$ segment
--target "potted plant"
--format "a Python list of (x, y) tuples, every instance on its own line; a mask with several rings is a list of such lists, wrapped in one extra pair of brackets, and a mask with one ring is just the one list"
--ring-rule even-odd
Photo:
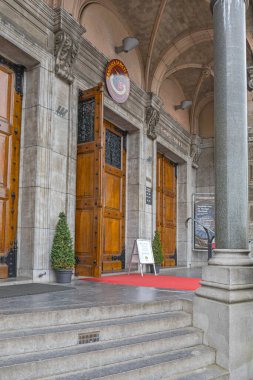
[(65, 213), (61, 212), (59, 215), (59, 219), (56, 228), (55, 234), (51, 251), (51, 267), (55, 270), (56, 274), (56, 281), (59, 283), (70, 283), (75, 262), (75, 256), (73, 246), (73, 242), (69, 228), (66, 219)]
[[(152, 243), (152, 248), (154, 257), (156, 272), (158, 273), (160, 272), (160, 268), (163, 261), (163, 257), (162, 246), (161, 242), (160, 233), (157, 231), (155, 231), (155, 234)], [(154, 270), (152, 265), (151, 268), (151, 273), (154, 273)]]

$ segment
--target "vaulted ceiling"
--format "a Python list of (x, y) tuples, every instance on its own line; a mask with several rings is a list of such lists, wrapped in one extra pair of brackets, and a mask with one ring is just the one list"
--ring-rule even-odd
[[(84, 0), (52, 0), (59, 1), (75, 18), (80, 19), (80, 15), (85, 6), (95, 2), (102, 5), (116, 13), (125, 24), (129, 33), (140, 39), (139, 49), (144, 70), (145, 91), (151, 91), (157, 94), (164, 79), (169, 78), (178, 82), (186, 97), (191, 99), (195, 104), (204, 97), (211, 98), (213, 91), (213, 24), (209, 0)], [(251, 61), (251, 51), (253, 47), (252, 31), (253, 27), (253, 13), (250, 5), (247, 16), (248, 57)]]
[[(145, 74), (146, 90), (152, 86), (152, 80), (153, 76), (159, 69), (162, 60), (167, 63), (168, 69), (175, 62), (166, 61), (166, 53), (176, 45), (182, 39), (186, 36), (190, 36), (190, 40), (185, 41), (185, 46), (176, 46), (177, 52), (173, 51), (174, 59), (178, 59), (181, 54), (187, 57), (189, 63), (195, 63), (196, 47), (199, 37), (194, 37), (195, 32), (202, 31), (206, 38), (211, 40), (212, 36), (210, 34), (206, 35), (205, 31), (212, 29), (212, 16), (210, 10), (209, 2), (204, 0), (151, 0), (147, 1), (139, 0), (111, 0), (113, 4), (122, 17), (126, 19), (134, 34), (140, 40), (140, 48), (145, 70)], [(201, 63), (206, 64), (205, 51), (202, 55), (204, 59)], [(199, 63), (200, 59), (200, 53), (196, 57)], [(191, 53), (191, 47), (195, 49)], [(189, 55), (192, 57), (189, 62)]]

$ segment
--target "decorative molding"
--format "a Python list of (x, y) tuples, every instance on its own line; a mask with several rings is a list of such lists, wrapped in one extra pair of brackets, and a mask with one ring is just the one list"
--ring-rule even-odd
[(71, 84), (74, 80), (74, 76), (72, 72), (72, 68), (78, 53), (79, 49), (79, 44), (81, 35), (87, 30), (82, 26), (70, 15), (65, 10), (60, 8), (61, 9), (55, 9), (54, 14), (55, 47), (55, 72), (57, 76)]
[(157, 130), (158, 135), (157, 139), (160, 144), (166, 147), (174, 153), (179, 157), (181, 157), (185, 160), (190, 154), (190, 150), (191, 138), (189, 133), (168, 114), (162, 110), (160, 113), (160, 120), (159, 127)]
[(69, 83), (72, 83), (74, 79), (74, 75), (72, 73), (72, 66), (74, 62), (77, 55), (79, 49), (79, 45), (73, 39), (69, 34), (62, 30), (61, 30), (56, 33), (55, 40), (55, 55), (56, 59), (55, 64), (55, 71), (56, 75), (65, 80)]
[(161, 99), (156, 95), (154, 93), (150, 92), (149, 94), (148, 92), (148, 100), (147, 98), (145, 117), (147, 131), (147, 135), (150, 139), (155, 140), (157, 137), (157, 129), (160, 118), (160, 111), (162, 103)]
[[(17, 13), (17, 15), (23, 15), (24, 10), (26, 11), (40, 24), (42, 23), (45, 27), (51, 29), (49, 30), (53, 30), (54, 20), (54, 14), (50, 6), (43, 1), (40, 1), (39, 6), (38, 5), (38, 1), (36, 0), (15, 0), (15, 2), (11, 1), (8, 0), (9, 5), (10, 4), (11, 8), (15, 9)], [(40, 25), (36, 27), (40, 28)], [(34, 19), (33, 22), (34, 24)]]
[(66, 10), (61, 8), (58, 8), (53, 10), (54, 14), (54, 31), (55, 33), (59, 31), (59, 30), (63, 30), (73, 37), (73, 39), (79, 42), (80, 37), (86, 32), (86, 31), (85, 27), (79, 24)]
[(253, 142), (251, 141), (249, 141), (248, 148), (248, 158), (249, 160), (253, 160)]
[(151, 106), (148, 106), (146, 110), (146, 117), (147, 131), (147, 135), (150, 139), (155, 140), (157, 137), (156, 128), (160, 119), (160, 113), (158, 110)]
[(200, 142), (201, 139), (200, 138), (198, 135), (193, 135), (192, 137), (191, 144), (190, 155), (192, 159), (192, 166), (196, 168), (198, 168), (198, 164), (201, 153)]
[(247, 69), (247, 76), (248, 80), (247, 81), (248, 91), (251, 91), (249, 92), (253, 91), (253, 66), (249, 66)]

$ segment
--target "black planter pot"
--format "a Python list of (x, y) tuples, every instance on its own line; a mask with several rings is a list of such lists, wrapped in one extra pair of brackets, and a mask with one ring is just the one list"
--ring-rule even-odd
[[(159, 264), (155, 264), (156, 273), (158, 273), (156, 274), (160, 273), (160, 271), (161, 265)], [(154, 269), (153, 265), (150, 265), (150, 273), (155, 273), (154, 270)]]
[(59, 283), (69, 283), (71, 282), (72, 274), (72, 269), (59, 269), (55, 271), (56, 273), (56, 282)]

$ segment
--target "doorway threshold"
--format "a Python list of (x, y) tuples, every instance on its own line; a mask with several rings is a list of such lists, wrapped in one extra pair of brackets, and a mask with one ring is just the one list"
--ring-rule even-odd
[(16, 277), (14, 278), (0, 279), (0, 286), (6, 286), (15, 285), (24, 284), (33, 283), (33, 280), (31, 278), (25, 277)]

